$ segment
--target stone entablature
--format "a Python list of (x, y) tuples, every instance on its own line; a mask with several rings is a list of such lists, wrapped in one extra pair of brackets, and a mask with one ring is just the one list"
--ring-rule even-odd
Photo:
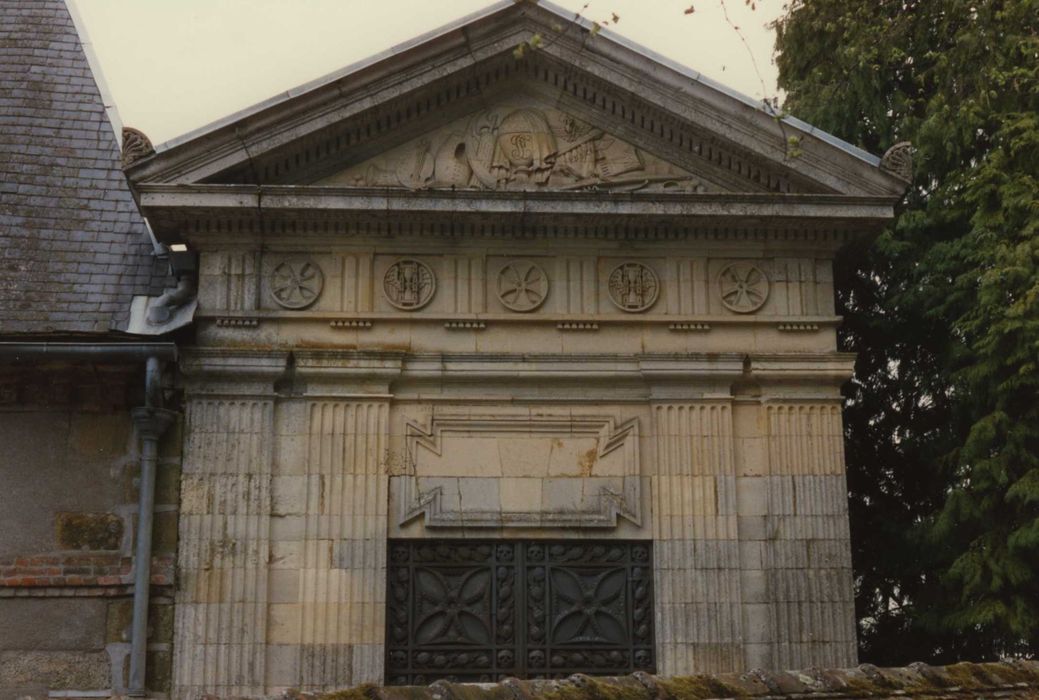
[(515, 246), (456, 246), (449, 254), (438, 254), (422, 247), (345, 252), (203, 252), (200, 275), (201, 301), (208, 311), (265, 311), (269, 317), (289, 320), (302, 310), (331, 316), (350, 313), (382, 318), (462, 318), (468, 315), (499, 319), (580, 316), (624, 318), (636, 321), (651, 317), (683, 316), (735, 320), (751, 319), (752, 315), (833, 318), (832, 264), (828, 258), (777, 256), (762, 257), (699, 256), (672, 245), (641, 251), (629, 247), (590, 251), (572, 243), (557, 245), (555, 250)]
[[(819, 332), (835, 327), (831, 265), (827, 252), (808, 250), (773, 256), (761, 249), (756, 258), (722, 249), (717, 256), (702, 254), (699, 247), (672, 244), (638, 248), (630, 245), (603, 247), (572, 240), (555, 242), (554, 249), (502, 242), (453, 245), (451, 251), (419, 241), (335, 250), (246, 252), (213, 250), (200, 254), (200, 332), (218, 338), (253, 327), (258, 343), (276, 328), (282, 338), (325, 338), (328, 343), (350, 342), (350, 338), (417, 350), (462, 350), (474, 348), (474, 333), (490, 350), (493, 337), (502, 336), (501, 346), (538, 352), (560, 345), (559, 335), (575, 330), (618, 335), (612, 346), (634, 352), (634, 338), (652, 335), (663, 349), (694, 349), (710, 331), (741, 334), (746, 340), (709, 341), (708, 347), (722, 349), (735, 346), (825, 350), (833, 348), (833, 335)], [(518, 326), (530, 332), (512, 338)], [(816, 337), (805, 345), (805, 335)]]

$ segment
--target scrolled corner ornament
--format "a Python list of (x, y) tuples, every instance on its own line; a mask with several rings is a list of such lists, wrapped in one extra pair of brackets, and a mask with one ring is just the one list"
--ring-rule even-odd
[(270, 275), (270, 295), (276, 303), (286, 309), (297, 310), (303, 309), (314, 303), (321, 294), (323, 287), (323, 273), (319, 265), (309, 258), (300, 257), (283, 260), (274, 267)]
[(894, 144), (882, 156), (880, 165), (881, 169), (892, 174), (908, 183), (912, 181), (913, 169), (913, 155), (914, 149), (911, 142), (905, 141)]
[(718, 277), (718, 283), (720, 299), (723, 305), (728, 309), (737, 313), (752, 313), (760, 309), (767, 300), (770, 289), (769, 280), (763, 270), (753, 263), (747, 262), (734, 262), (723, 268)]
[(655, 272), (647, 265), (637, 262), (627, 261), (616, 266), (611, 272), (608, 279), (608, 291), (610, 300), (623, 311), (633, 313), (642, 312), (653, 306), (659, 295), (659, 280)]
[(388, 302), (396, 308), (408, 311), (420, 310), (431, 301), (436, 291), (436, 278), (431, 268), (423, 262), (413, 259), (400, 259), (388, 267), (383, 280), (383, 291)]
[(143, 159), (155, 153), (154, 148), (150, 140), (142, 131), (129, 127), (123, 127), (121, 135), (122, 139), (121, 158), (121, 165), (124, 170), (128, 168), (138, 161)]
[(497, 280), (497, 295), (500, 301), (507, 309), (518, 312), (528, 312), (536, 310), (543, 304), (548, 295), (549, 283), (547, 274), (539, 265), (525, 260), (514, 260), (503, 266), (499, 272)]

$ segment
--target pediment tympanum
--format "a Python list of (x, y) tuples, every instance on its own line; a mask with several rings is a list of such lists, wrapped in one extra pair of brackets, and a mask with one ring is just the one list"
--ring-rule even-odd
[(575, 116), (559, 110), (515, 102), (486, 109), (400, 145), (386, 153), (350, 167), (314, 184), (331, 186), (396, 187), (410, 189), (541, 190), (662, 190), (684, 192), (705, 192), (710, 188), (699, 178)]

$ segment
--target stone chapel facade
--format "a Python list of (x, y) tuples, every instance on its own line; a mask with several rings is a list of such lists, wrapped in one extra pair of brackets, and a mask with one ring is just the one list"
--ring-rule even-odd
[[(636, 46), (583, 25), (548, 4), (507, 3), (149, 152), (143, 145), (127, 172), (142, 210), (162, 242), (185, 244), (200, 255), (195, 345), (181, 348), (179, 365), (186, 409), (174, 646), (174, 695), (255, 695), (289, 687), (329, 689), (365, 682), (399, 684), (648, 671), (665, 675), (755, 668), (849, 667), (856, 657), (839, 385), (850, 377), (853, 358), (836, 350), (832, 257), (843, 243), (883, 226), (905, 186), (895, 167), (794, 119), (778, 119), (763, 108)], [(535, 34), (552, 39), (518, 57), (514, 49)]]

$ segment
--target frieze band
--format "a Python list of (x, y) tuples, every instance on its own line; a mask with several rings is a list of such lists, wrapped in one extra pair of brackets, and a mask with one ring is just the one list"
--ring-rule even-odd
[[(527, 259), (512, 259), (498, 269), (495, 285), (496, 297), (505, 309), (519, 313), (528, 313), (538, 310), (547, 300), (551, 285), (549, 274), (541, 265)], [(275, 265), (269, 274), (270, 295), (279, 306), (291, 310), (302, 310), (312, 305), (323, 292), (324, 278), (320, 265), (309, 256), (288, 257)], [(725, 265), (716, 277), (716, 295), (725, 309), (738, 314), (749, 314), (760, 310), (768, 300), (770, 289), (769, 276), (760, 264), (746, 260), (736, 260)], [(391, 306), (404, 311), (417, 311), (427, 306), (435, 296), (437, 289), (437, 275), (429, 264), (415, 258), (400, 258), (388, 266), (382, 280), (382, 295)], [(660, 297), (662, 284), (656, 271), (645, 263), (629, 260), (613, 266), (605, 280), (608, 297), (617, 308), (627, 313), (642, 313), (652, 308)]]

